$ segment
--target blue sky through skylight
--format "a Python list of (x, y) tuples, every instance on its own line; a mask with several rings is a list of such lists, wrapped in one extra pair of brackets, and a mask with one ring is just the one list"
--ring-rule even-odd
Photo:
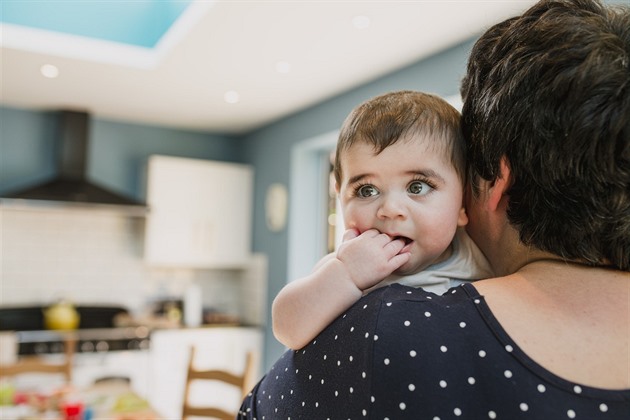
[(160, 39), (193, 0), (107, 0), (3, 0), (0, 3), (0, 22), (5, 23), (64, 33), (131, 45), (139, 47), (154, 48)]

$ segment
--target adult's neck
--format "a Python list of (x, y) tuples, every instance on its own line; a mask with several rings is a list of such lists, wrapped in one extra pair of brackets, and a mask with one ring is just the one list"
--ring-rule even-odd
[(497, 231), (495, 242), (487, 249), (486, 255), (492, 266), (495, 276), (500, 277), (506, 276), (518, 272), (524, 267), (536, 261), (545, 260), (562, 260), (558, 255), (543, 251), (532, 246), (524, 245), (520, 240), (518, 232), (505, 219), (503, 229)]

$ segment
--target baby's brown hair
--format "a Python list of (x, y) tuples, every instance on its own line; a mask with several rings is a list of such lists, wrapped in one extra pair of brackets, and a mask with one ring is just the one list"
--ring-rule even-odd
[(449, 154), (450, 160), (461, 179), (465, 182), (465, 145), (460, 125), (461, 116), (457, 110), (442, 98), (426, 93), (406, 90), (387, 93), (367, 100), (354, 109), (348, 116), (341, 127), (336, 150), (334, 169), (334, 174), (337, 185), (341, 184), (342, 174), (341, 155), (357, 142), (362, 142), (373, 145), (376, 155), (403, 138), (408, 138), (413, 135), (427, 135), (436, 138), (436, 144)]

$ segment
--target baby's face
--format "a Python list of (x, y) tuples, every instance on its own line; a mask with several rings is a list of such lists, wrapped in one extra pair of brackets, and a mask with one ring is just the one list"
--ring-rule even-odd
[(372, 146), (361, 142), (355, 144), (341, 156), (342, 179), (338, 189), (346, 229), (355, 228), (361, 233), (372, 228), (394, 237), (402, 237), (407, 242), (402, 252), (411, 252), (411, 259), (393, 274), (410, 275), (418, 272), (430, 265), (448, 258), (451, 252), (449, 247), (458, 226), (464, 226), (468, 221), (463, 205), (463, 184), (442, 147), (432, 147), (436, 140), (427, 141), (424, 135), (417, 135), (407, 139), (402, 139), (376, 155)]

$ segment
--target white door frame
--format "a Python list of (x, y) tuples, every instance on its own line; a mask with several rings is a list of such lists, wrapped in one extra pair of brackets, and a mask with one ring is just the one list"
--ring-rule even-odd
[(329, 153), (335, 149), (339, 131), (335, 130), (304, 141), (293, 146), (291, 156), (291, 172), (289, 192), (290, 207), (289, 212), (288, 238), (287, 283), (310, 273), (314, 265), (326, 253), (327, 211), (329, 160)]

